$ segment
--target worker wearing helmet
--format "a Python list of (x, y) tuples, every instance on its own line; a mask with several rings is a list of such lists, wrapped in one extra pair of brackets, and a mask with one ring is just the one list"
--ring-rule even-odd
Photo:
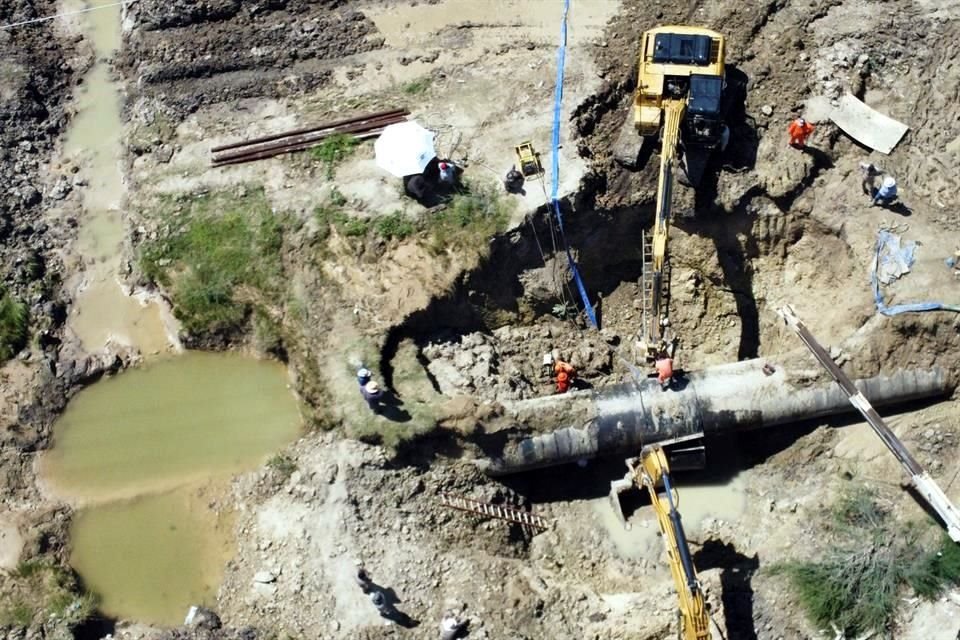
[(380, 401), (383, 396), (383, 391), (375, 380), (370, 380), (360, 388), (361, 394), (371, 410), (375, 413), (379, 413), (380, 409)]
[(666, 351), (661, 351), (657, 356), (655, 360), (655, 366), (657, 373), (657, 379), (662, 389), (666, 390), (672, 382), (673, 376), (673, 361)]
[(570, 389), (576, 374), (575, 368), (571, 365), (561, 360), (557, 359), (554, 364), (554, 369), (556, 384), (556, 389), (557, 393), (565, 393)]
[(360, 387), (364, 387), (367, 383), (371, 381), (372, 377), (371, 371), (364, 367), (361, 367), (357, 372), (357, 380)]
[(801, 117), (797, 117), (788, 127), (788, 133), (790, 137), (790, 145), (796, 148), (804, 149), (807, 140), (814, 130), (814, 126)]
[(889, 206), (897, 198), (897, 182), (892, 176), (888, 175), (884, 177), (879, 189), (873, 189), (871, 193), (873, 205)]
[(444, 161), (439, 163), (438, 167), (439, 171), (439, 181), (443, 184), (451, 186), (454, 184), (456, 175), (454, 165), (448, 161)]

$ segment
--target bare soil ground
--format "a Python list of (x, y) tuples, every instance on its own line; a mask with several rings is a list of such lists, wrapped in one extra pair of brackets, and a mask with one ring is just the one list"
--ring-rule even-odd
[[(630, 375), (611, 347), (629, 357), (640, 318), (637, 304), (641, 233), (650, 223), (656, 163), (633, 175), (614, 166), (608, 151), (625, 115), (639, 34), (656, 24), (701, 23), (728, 35), (729, 62), (747, 78), (747, 99), (714, 182), (698, 193), (679, 189), (672, 236), (672, 323), (682, 337), (681, 364), (690, 369), (757, 356), (775, 359), (800, 346), (779, 324), (774, 309), (789, 302), (821, 340), (842, 349), (844, 368), (857, 377), (899, 367), (945, 366), (954, 376), (960, 338), (950, 313), (877, 315), (869, 278), (878, 227), (894, 228), (920, 245), (914, 271), (884, 291), (890, 303), (958, 298), (958, 284), (943, 260), (956, 250), (960, 76), (956, 56), (960, 3), (913, 0), (774, 0), (759, 2), (573, 2), (564, 114), (561, 193), (570, 194), (566, 229), (591, 294), (602, 299), (603, 332), (595, 333), (553, 311), (557, 304), (573, 303), (564, 257), (554, 253), (555, 228), (538, 207), (545, 200), (538, 184), (515, 202), (512, 229), (484, 245), (438, 252), (421, 233), (403, 241), (333, 235), (319, 252), (314, 207), (328, 203), (336, 186), (350, 216), (423, 215), (374, 164), (371, 145), (363, 145), (327, 179), (324, 166), (301, 155), (219, 170), (207, 168), (211, 145), (402, 104), (439, 133), (439, 147), (465, 164), (469, 181), (495, 183), (511, 164), (511, 146), (524, 138), (547, 150), (560, 8), (553, 2), (244, 2), (237, 0), (198, 3), (141, 1), (127, 11), (127, 45), (117, 65), (128, 84), (131, 228), (136, 243), (171, 231), (177, 222), (156, 217), (156, 203), (166, 196), (263, 187), (272, 206), (300, 222), (284, 241), (284, 276), (290, 286), (273, 309), (299, 390), (315, 417), (336, 429), (310, 433), (288, 449), (298, 468), (289, 478), (267, 469), (235, 480), (238, 552), (228, 568), (217, 609), (238, 638), (246, 627), (303, 638), (433, 638), (442, 611), (458, 608), (471, 618), (470, 638), (668, 638), (675, 627), (675, 595), (648, 507), (633, 514), (637, 535), (622, 535), (604, 505), (609, 482), (624, 471), (618, 459), (495, 482), (476, 471), (449, 430), (471, 430), (493, 403), (550, 393), (539, 364), (543, 353), (554, 349), (575, 362), (586, 382), (599, 387)], [(856, 483), (872, 485), (896, 502), (901, 519), (921, 518), (923, 512), (899, 486), (900, 470), (862, 423), (837, 421), (739, 436), (711, 445), (709, 472), (681, 476), (682, 486), (704, 488), (706, 507), (686, 510), (696, 562), (717, 619), (729, 638), (834, 638), (832, 630), (812, 628), (782, 578), (765, 571), (775, 561), (809, 556), (827, 546), (820, 524), (835, 497)], [(821, 120), (807, 153), (788, 148), (784, 129), (814, 96), (834, 100), (847, 90), (911, 128), (889, 158), (860, 146)], [(956, 502), (958, 409), (954, 400), (908, 408), (890, 423)], [(3, 476), (21, 505), (0, 513), (0, 562), (20, 535), (35, 547), (46, 529), (22, 520), (21, 509), (37, 501), (28, 464), (37, 439), (16, 440), (21, 428), (11, 414)], [(452, 511), (438, 504), (443, 491), (532, 509), (555, 523), (541, 535)], [(955, 593), (936, 603), (909, 602), (892, 635), (899, 638), (955, 638), (960, 627)], [(409, 631), (381, 620), (352, 579), (357, 560), (397, 598), (397, 607), (421, 623)], [(374, 367), (401, 400), (395, 419), (370, 416), (356, 390), (353, 371), (361, 363)], [(872, 208), (860, 191), (859, 161), (872, 161), (897, 176), (906, 210)], [(180, 637), (184, 634), (122, 623), (115, 638)], [(13, 362), (2, 375), (40, 379), (39, 365)], [(24, 393), (21, 416), (42, 402)]]

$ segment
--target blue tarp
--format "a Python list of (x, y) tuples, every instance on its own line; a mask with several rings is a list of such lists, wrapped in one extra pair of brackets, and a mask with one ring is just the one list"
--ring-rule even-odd
[(915, 260), (916, 244), (911, 242), (902, 244), (899, 236), (884, 230), (880, 230), (877, 237), (876, 254), (871, 276), (875, 302), (878, 311), (883, 315), (892, 316), (910, 312), (922, 312), (942, 310), (960, 312), (960, 306), (933, 301), (912, 303), (889, 306), (885, 303), (880, 288), (881, 280), (888, 283), (908, 272)]

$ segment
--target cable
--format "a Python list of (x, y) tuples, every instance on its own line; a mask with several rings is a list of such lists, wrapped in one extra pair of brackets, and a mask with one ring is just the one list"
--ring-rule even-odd
[(4, 25), (0, 25), (0, 30), (6, 30), (22, 26), (50, 21), (58, 18), (72, 16), (86, 13), (101, 9), (130, 4), (137, 2), (139, 0), (123, 0), (113, 3), (91, 7), (84, 9), (56, 14), (40, 18), (36, 18), (8, 24)]

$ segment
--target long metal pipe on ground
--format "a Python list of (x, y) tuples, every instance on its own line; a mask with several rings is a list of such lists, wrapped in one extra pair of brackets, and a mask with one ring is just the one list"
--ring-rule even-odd
[[(519, 402), (507, 408), (516, 422), (523, 424), (545, 419), (569, 426), (506, 444), (500, 456), (481, 462), (481, 466), (491, 475), (503, 475), (611, 454), (636, 454), (643, 445), (679, 439), (699, 433), (708, 435), (738, 430), (762, 428), (849, 412), (853, 410), (845, 393), (831, 380), (816, 380), (818, 372), (780, 367), (764, 371), (765, 360), (758, 359), (714, 367), (690, 373), (671, 390), (663, 391), (654, 380), (618, 385), (593, 392), (579, 392)], [(928, 370), (899, 370), (891, 374), (856, 381), (856, 385), (874, 405), (887, 405), (948, 394), (955, 388), (944, 369), (935, 368)]]

